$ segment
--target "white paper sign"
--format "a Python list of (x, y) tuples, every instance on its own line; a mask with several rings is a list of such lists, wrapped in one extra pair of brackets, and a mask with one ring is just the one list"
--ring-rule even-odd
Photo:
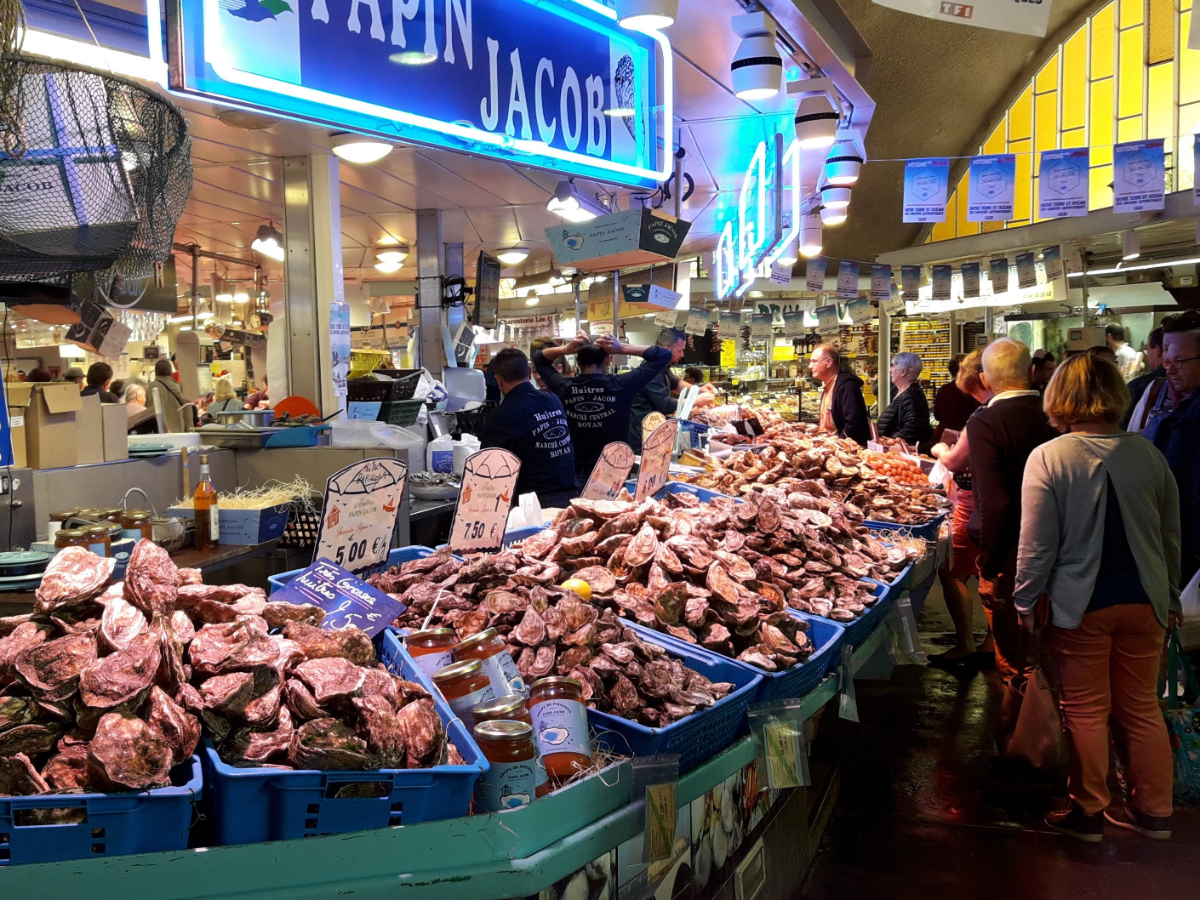
[(824, 285), (827, 271), (828, 259), (823, 258), (809, 259), (806, 264), (806, 288), (811, 291), (820, 292), (824, 291)]
[(837, 333), (839, 326), (839, 320), (837, 307), (833, 305), (819, 307), (815, 310), (815, 314), (818, 320), (818, 331), (822, 334)]
[(951, 299), (952, 265), (934, 265), (932, 269), (932, 300), (947, 300)]
[(1089, 148), (1076, 148), (1072, 149), (1045, 151), (1041, 154), (1038, 183), (1039, 217), (1043, 219), (1084, 216), (1088, 214), (1089, 194)]
[(880, 307), (891, 317), (902, 315), (906, 314), (906, 304), (904, 299), (899, 294), (893, 294), (892, 298)]
[(689, 313), (685, 327), (685, 333), (690, 335), (701, 336), (705, 334), (710, 324), (710, 316), (707, 310), (694, 310)]
[(466, 460), (462, 482), (448, 543), (452, 552), (461, 554), (495, 551), (502, 546), (508, 516), (521, 466), (520, 460), (513, 453), (497, 448), (489, 448), (475, 453)]
[(750, 337), (753, 339), (759, 339), (770, 338), (772, 331), (772, 316), (768, 313), (766, 314), (754, 314), (751, 316)]
[(1019, 254), (1016, 258), (1016, 262), (1018, 273), (1018, 286), (1021, 290), (1037, 286), (1036, 260), (1033, 252)]
[(605, 446), (592, 471), (581, 495), (583, 499), (596, 500), (616, 499), (628, 478), (635, 461), (635, 454), (629, 445), (623, 442), (614, 442)]
[(682, 294), (659, 285), (650, 285), (646, 295), (646, 302), (652, 305), (671, 310), (675, 310), (678, 303), (682, 296)]
[(890, 298), (893, 274), (891, 265), (875, 263), (871, 267), (870, 299), (879, 302), (884, 302)]
[(1113, 212), (1118, 214), (1165, 209), (1164, 143), (1162, 139), (1118, 143), (1113, 149)]
[(850, 260), (842, 260), (839, 264), (836, 296), (843, 299), (857, 299), (859, 292), (859, 266), (857, 262)]
[(977, 262), (962, 263), (961, 271), (963, 290), (963, 296), (966, 298), (978, 298), (980, 295), (980, 264)]
[(806, 328), (804, 324), (804, 315), (802, 311), (796, 310), (790, 310), (783, 313), (784, 331), (784, 336), (788, 338), (795, 338), (802, 337), (806, 332)]
[(1063, 273), (1063, 269), (1061, 253), (1061, 247), (1057, 245), (1056, 246), (1044, 248), (1042, 252), (1043, 264), (1047, 279), (1052, 281), (1060, 277)]
[(790, 285), (792, 278), (792, 264), (784, 264), (776, 262), (772, 264), (770, 279), (771, 283), (785, 286)]
[(864, 299), (851, 301), (847, 305), (848, 312), (852, 322), (856, 325), (861, 325), (869, 323), (875, 316), (871, 301)]
[(639, 502), (648, 497), (652, 496), (667, 483), (671, 456), (679, 423), (677, 419), (669, 419), (656, 427), (644, 440), (635, 495), (635, 499)]
[(917, 265), (907, 265), (902, 267), (901, 273), (902, 293), (915, 299), (919, 293), (921, 275), (922, 273), (922, 267)]
[(660, 311), (655, 317), (655, 325), (660, 328), (675, 328), (677, 320), (677, 312), (673, 309)]
[(946, 0), (874, 0), (877, 4), (901, 11), (941, 21), (1040, 37), (1045, 37), (1048, 25), (1051, 2), (1029, 3), (1007, 0), (976, 0), (953, 2)]
[(325, 558), (352, 572), (359, 572), (386, 562), (408, 471), (405, 462), (388, 458), (377, 458), (355, 463), (333, 474), (327, 481), (314, 559)]

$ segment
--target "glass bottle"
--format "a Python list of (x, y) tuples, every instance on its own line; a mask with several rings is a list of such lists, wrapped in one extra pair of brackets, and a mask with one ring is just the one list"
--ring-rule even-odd
[(207, 454), (201, 454), (200, 459), (201, 466), (199, 480), (194, 495), (195, 521), (195, 547), (201, 551), (215, 551), (219, 545), (219, 514), (217, 493), (212, 483)]

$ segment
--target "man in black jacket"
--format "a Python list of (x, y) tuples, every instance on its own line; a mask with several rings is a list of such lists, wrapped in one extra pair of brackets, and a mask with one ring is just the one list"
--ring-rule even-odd
[(980, 545), (979, 566), (979, 591), (994, 637), (997, 672), (1006, 683), (1024, 669), (1024, 657), (1022, 635), (1012, 596), (1021, 524), (1021, 496), (1026, 460), (1037, 446), (1058, 436), (1044, 413), (1040, 394), (1029, 386), (1031, 359), (1026, 346), (1005, 337), (990, 344), (982, 356), (984, 386), (996, 393), (988, 407), (975, 413), (967, 425), (975, 510), (968, 530)]
[(836, 433), (840, 437), (853, 439), (861, 446), (866, 446), (870, 433), (867, 411), (862, 389), (863, 382), (856, 374), (840, 370), (841, 361), (839, 349), (829, 344), (821, 344), (814, 350), (810, 359), (810, 373), (824, 384), (824, 388), (820, 402), (819, 420), (822, 430)]

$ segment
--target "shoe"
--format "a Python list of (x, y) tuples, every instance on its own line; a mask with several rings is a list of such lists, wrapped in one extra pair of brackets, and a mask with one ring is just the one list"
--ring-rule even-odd
[(1099, 813), (1090, 816), (1083, 813), (1081, 809), (1073, 805), (1070, 809), (1050, 812), (1045, 818), (1045, 822), (1050, 828), (1084, 842), (1091, 843), (1098, 843), (1102, 841), (1104, 828), (1104, 816)]
[(1156, 840), (1168, 840), (1171, 836), (1170, 818), (1149, 816), (1126, 804), (1117, 807), (1113, 807), (1104, 811), (1104, 818), (1114, 825), (1123, 828), (1134, 831), (1148, 838)]

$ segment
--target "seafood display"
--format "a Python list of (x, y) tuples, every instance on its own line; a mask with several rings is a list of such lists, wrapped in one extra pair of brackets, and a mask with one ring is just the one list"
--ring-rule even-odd
[[(214, 741), (223, 759), (234, 765), (335, 769), (426, 768), (456, 755), (427, 691), (378, 667), (370, 637), (354, 628), (329, 633), (317, 627), (325, 614), (318, 607), (268, 601), (263, 590), (242, 585), (203, 585), (196, 570), (177, 568), (163, 549), (143, 539), (132, 552), (125, 581), (107, 585), (115, 562), (72, 547), (54, 557), (38, 590), (33, 613), (0, 619), (0, 795), (143, 790), (170, 785), (172, 769), (192, 756), (203, 731)], [(65, 822), (82, 810), (65, 809), (53, 822)]]
[(786, 424), (770, 428), (756, 441), (769, 445), (763, 450), (734, 452), (725, 460), (710, 459), (705, 472), (690, 476), (679, 476), (679, 480), (720, 493), (736, 496), (760, 492), (770, 485), (782, 486), (791, 491), (798, 481), (808, 493), (840, 502), (855, 517), (906, 525), (922, 524), (937, 516), (946, 504), (945, 497), (930, 488), (927, 482), (902, 483), (878, 465), (881, 454), (874, 454), (875, 463), (852, 441), (821, 432), (811, 424)]

